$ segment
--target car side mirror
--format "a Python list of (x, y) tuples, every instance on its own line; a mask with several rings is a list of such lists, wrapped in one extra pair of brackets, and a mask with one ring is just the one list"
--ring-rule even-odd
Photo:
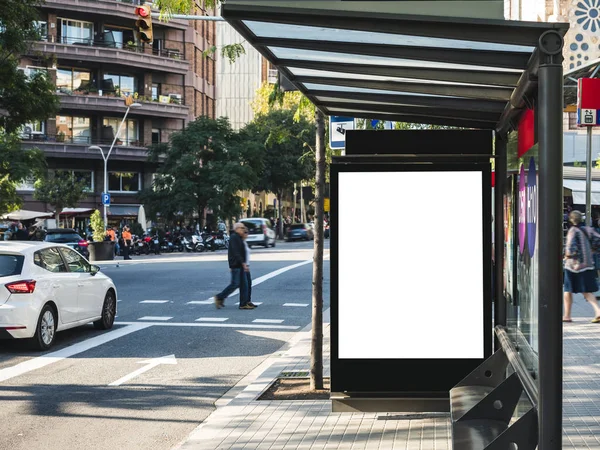
[(100, 267), (96, 265), (91, 265), (90, 268), (90, 273), (93, 277), (94, 276), (99, 272), (100, 272)]

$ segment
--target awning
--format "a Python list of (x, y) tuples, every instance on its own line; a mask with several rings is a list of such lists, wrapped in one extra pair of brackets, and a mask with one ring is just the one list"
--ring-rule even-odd
[(63, 209), (60, 214), (61, 215), (73, 215), (89, 213), (90, 212), (94, 210), (91, 208), (63, 208)]
[(222, 15), (246, 40), (279, 69), (280, 73), (315, 104), (325, 115), (363, 118), (487, 129), (504, 132), (513, 128), (525, 104), (525, 97), (535, 95), (537, 85), (535, 80), (539, 64), (537, 50), (540, 38), (545, 32), (550, 32), (548, 41), (560, 50), (561, 38), (569, 27), (567, 23), (520, 22), (490, 19), (422, 16), (392, 13), (380, 4), (400, 4), (405, 2), (372, 2), (372, 7), (358, 12), (353, 2), (326, 0), (320, 2), (227, 0), (222, 6)]
[(46, 218), (53, 217), (53, 214), (44, 212), (24, 210), (17, 210), (12, 212), (11, 212), (4, 215), (0, 216), (0, 219), (9, 220), (29, 220), (37, 218)]
[(139, 210), (140, 205), (111, 205), (107, 210), (109, 216), (117, 216), (136, 217), (138, 216)]
[[(572, 191), (573, 204), (582, 205), (586, 204), (586, 180), (563, 179), (563, 187), (564, 187)], [(600, 205), (600, 181), (592, 181), (591, 188), (591, 205)]]

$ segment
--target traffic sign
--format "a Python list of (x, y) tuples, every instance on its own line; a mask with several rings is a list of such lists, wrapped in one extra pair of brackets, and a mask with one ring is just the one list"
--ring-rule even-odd
[(102, 204), (105, 205), (110, 205), (111, 201), (111, 197), (109, 193), (102, 193)]
[(329, 135), (330, 137), (329, 144), (332, 149), (345, 149), (346, 130), (354, 130), (354, 118), (350, 117), (334, 116), (329, 116)]
[(600, 114), (598, 114), (598, 110), (592, 109), (578, 109), (578, 116), (577, 120), (578, 126), (594, 126), (599, 125), (598, 120), (600, 118)]
[(578, 81), (577, 125), (583, 127), (588, 126), (595, 126), (599, 125), (600, 113), (597, 112), (600, 110), (600, 79), (592, 78), (580, 78)]
[(326, 212), (330, 212), (330, 199), (328, 198), (324, 198), (324, 211)]

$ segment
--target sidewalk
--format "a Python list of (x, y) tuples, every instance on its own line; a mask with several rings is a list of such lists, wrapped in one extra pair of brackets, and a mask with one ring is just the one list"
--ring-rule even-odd
[[(250, 383), (231, 398), (217, 402), (217, 409), (184, 442), (177, 446), (178, 450), (218, 450), (234, 449), (279, 450), (283, 449), (314, 450), (394, 449), (415, 450), (451, 450), (450, 421), (446, 415), (424, 415), (389, 413), (332, 413), (330, 401), (258, 401), (257, 399), (283, 371), (309, 371), (310, 328), (305, 328), (294, 337), (281, 352), (269, 359), (239, 384)], [(591, 310), (580, 295), (576, 295), (573, 310), (574, 322), (564, 327), (564, 449), (600, 449), (600, 324), (590, 324)], [(329, 377), (329, 319), (326, 311), (324, 334), (325, 338), (324, 353), (325, 375)]]

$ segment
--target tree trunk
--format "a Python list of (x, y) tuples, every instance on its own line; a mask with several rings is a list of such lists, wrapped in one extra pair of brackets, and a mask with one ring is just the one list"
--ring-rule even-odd
[(283, 190), (279, 190), (277, 194), (278, 211), (278, 215), (280, 220), (279, 222), (278, 233), (278, 239), (283, 240), (284, 238), (283, 228), (284, 222), (282, 211), (283, 211), (282, 202), (283, 194)]
[(57, 209), (55, 212), (55, 214), (56, 228), (60, 228), (60, 211)]
[(325, 177), (325, 130), (324, 117), (321, 111), (316, 108), (316, 169), (315, 216), (313, 270), (312, 291), (312, 327), (311, 350), (310, 383), (310, 390), (323, 389), (323, 264), (324, 242), (324, 199)]

